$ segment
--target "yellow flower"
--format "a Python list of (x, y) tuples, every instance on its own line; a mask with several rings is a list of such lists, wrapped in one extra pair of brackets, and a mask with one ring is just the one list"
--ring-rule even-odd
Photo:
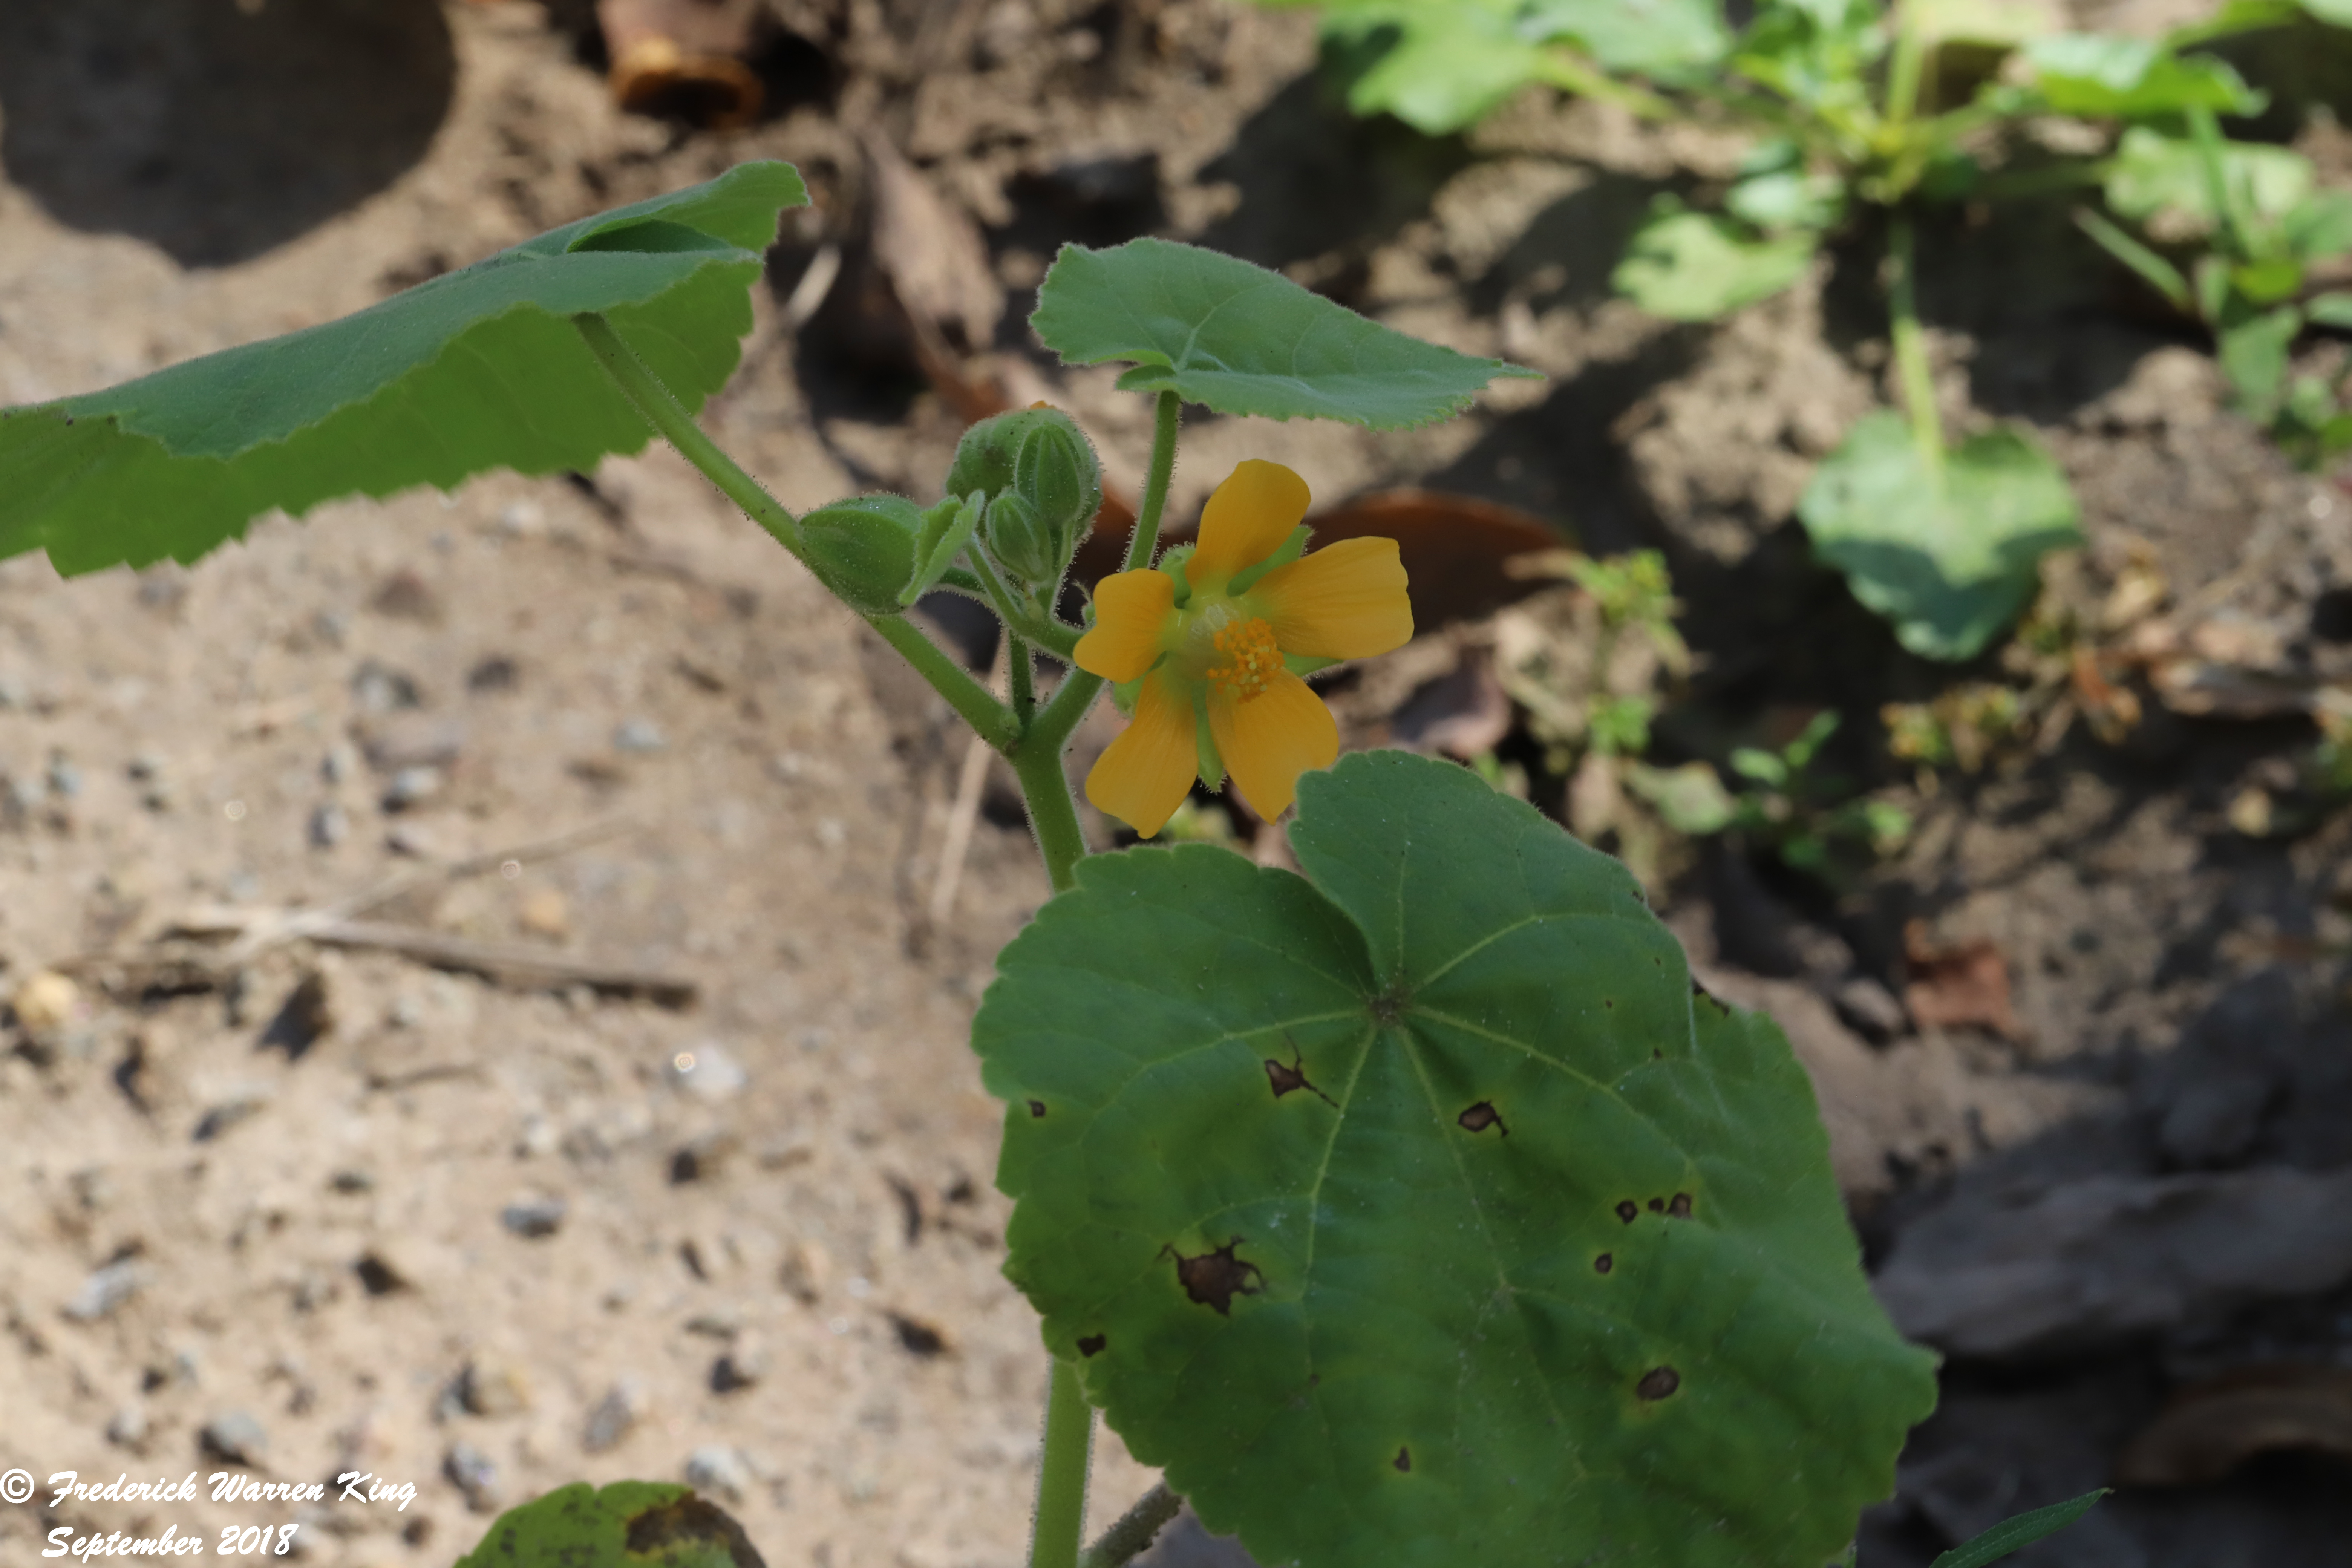
[(1096, 587), (1096, 622), (1074, 651), (1078, 668), (1117, 682), (1140, 681), (1130, 726), (1108, 747), (1086, 781), (1088, 800), (1149, 838), (1157, 834), (1184, 798), (1196, 774), (1214, 785), (1227, 768), (1253, 810), (1271, 821), (1292, 804), (1299, 773), (1333, 763), (1338, 751), (1337, 726), (1328, 708), (1292, 668), (1382, 654), (1408, 641), (1413, 630), (1406, 579), (1393, 539), (1352, 538), (1300, 559), (1297, 534), (1311, 498), (1306, 483), (1290, 468), (1247, 459), (1217, 489), (1205, 506), (1196, 548), (1171, 552), (1158, 567), (1112, 574)]

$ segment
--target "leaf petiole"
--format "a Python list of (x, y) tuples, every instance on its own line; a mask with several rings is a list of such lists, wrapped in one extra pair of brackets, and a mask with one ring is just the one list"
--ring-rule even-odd
[(1916, 300), (1916, 249), (1912, 218), (1899, 209), (1890, 216), (1889, 247), (1892, 273), (1890, 284), (1891, 332), (1899, 381), (1921, 460), (1937, 492), (1944, 489), (1946, 447), (1936, 404), (1932, 371)]

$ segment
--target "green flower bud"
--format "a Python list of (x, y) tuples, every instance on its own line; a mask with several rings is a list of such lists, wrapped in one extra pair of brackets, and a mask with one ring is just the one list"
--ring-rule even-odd
[[(991, 500), (982, 538), (989, 555), (1013, 578), (1031, 587), (1045, 588), (1059, 581), (1101, 501), (1099, 465), (1089, 443), (1066, 414), (1039, 406), (998, 416), (971, 426), (961, 441), (948, 481), (950, 494), (983, 493)], [(1018, 505), (1000, 507), (995, 503), (1018, 496)]]
[(803, 516), (800, 525), (803, 559), (822, 583), (850, 606), (867, 616), (899, 613), (899, 594), (914, 573), (918, 542), (924, 524), (923, 511), (911, 501), (895, 495), (877, 494), (838, 501)]

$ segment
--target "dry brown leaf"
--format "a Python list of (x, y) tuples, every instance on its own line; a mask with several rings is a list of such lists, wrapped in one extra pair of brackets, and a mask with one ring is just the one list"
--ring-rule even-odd
[(870, 133), (864, 139), (874, 197), (873, 250), (921, 339), (927, 331), (938, 342), (922, 344), (927, 352), (973, 353), (988, 348), (1005, 308), (1003, 291), (993, 274), (979, 228), (970, 216), (948, 202), (882, 137)]
[(709, 130), (739, 129), (756, 121), (763, 101), (762, 82), (745, 62), (758, 15), (756, 0), (598, 0), (596, 12), (609, 59), (608, 83), (615, 102), (627, 110), (680, 118)]
[(1454, 668), (1417, 688), (1389, 717), (1389, 743), (1412, 751), (1440, 752), (1464, 761), (1492, 751), (1509, 732), (1514, 723), (1513, 705), (1493, 670), (1490, 657), (1484, 648), (1465, 645)]
[(1945, 948), (1930, 944), (1924, 921), (1915, 920), (1906, 924), (1905, 935), (1908, 978), (1903, 999), (1914, 1020), (1922, 1027), (1979, 1026), (2013, 1042), (2022, 1034), (2013, 1013), (2010, 979), (2005, 959), (1990, 940), (1978, 939)]
[(2126, 1447), (2116, 1462), (2116, 1479), (2122, 1485), (2155, 1487), (2194, 1486), (2219, 1480), (2256, 1455), (2287, 1449), (2322, 1452), (2352, 1461), (2352, 1372), (2332, 1367), (2282, 1363), (2247, 1367), (2181, 1390)]

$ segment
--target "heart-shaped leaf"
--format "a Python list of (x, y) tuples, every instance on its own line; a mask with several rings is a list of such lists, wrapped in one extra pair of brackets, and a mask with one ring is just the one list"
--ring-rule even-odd
[(563, 226), (331, 323), (200, 358), (104, 391), (0, 413), (0, 558), (44, 546), (61, 574), (199, 556), (273, 508), (296, 515), (340, 495), (382, 496), (426, 483), (448, 489), (476, 473), (504, 467), (536, 474), (592, 468), (604, 454), (641, 449), (651, 428), (599, 367), (568, 318), (599, 311), (690, 409), (731, 375), (751, 319), (749, 297), (781, 209), (805, 202), (803, 182), (788, 164), (744, 164), (708, 184)]
[(1683, 955), (1624, 868), (1453, 764), (1383, 751), (1303, 777), (1294, 840), (1304, 879), (1202, 845), (1096, 857), (1003, 953), (974, 1031), (991, 1089), (1009, 1102), (999, 1185), (1016, 1199), (1007, 1268), (1131, 1450), (1262, 1561), (1326, 1568), (1517, 1568), (1541, 1563), (1819, 1564), (1845, 1546), (1860, 1507), (1888, 1493), (1903, 1434), (1934, 1405), (1933, 1358), (1897, 1338), (1864, 1283), (1808, 1081), (1773, 1025), (1695, 994)]
[(2079, 543), (2078, 509), (2063, 472), (2046, 452), (2019, 434), (2003, 430), (1973, 437), (1948, 451), (1939, 484), (1900, 414), (1880, 409), (1859, 420), (1840, 447), (1821, 464), (1799, 504), (1799, 514), (1820, 557), (1843, 573), (1857, 600), (1893, 623), (1902, 646), (1925, 658), (1954, 661), (1971, 658), (2025, 607), (2037, 585), (2037, 563), (2048, 552)]
[(1043, 285), (1032, 324), (1044, 343), (1070, 363), (1136, 363), (1117, 384), (1139, 393), (1172, 390), (1184, 399), (1228, 415), (1332, 418), (1385, 430), (1426, 424), (1464, 411), (1476, 392), (1496, 377), (1538, 377), (1537, 373), (1493, 360), (1475, 358), (1394, 331), (1266, 269), (1214, 251), (1157, 238), (1139, 238), (1108, 250), (1065, 245)]

